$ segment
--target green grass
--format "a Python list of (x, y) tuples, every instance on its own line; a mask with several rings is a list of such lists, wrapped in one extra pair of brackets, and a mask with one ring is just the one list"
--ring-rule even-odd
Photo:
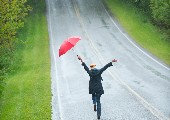
[(170, 65), (170, 42), (168, 39), (167, 35), (162, 33), (164, 31), (161, 31), (150, 23), (147, 17), (138, 10), (132, 6), (123, 2), (120, 1), (122, 0), (103, 0), (106, 4), (109, 9), (115, 18), (119, 21), (122, 26), (126, 31), (139, 45), (147, 50), (160, 59), (165, 63), (169, 65)]
[(3, 93), (2, 104), (0, 112), (0, 119), (5, 120), (42, 120), (51, 119), (51, 91), (50, 87), (51, 83), (50, 78), (50, 67), (49, 44), (47, 27), (47, 23), (45, 13), (45, 0), (39, 0), (38, 2), (34, 1), (31, 3), (33, 6), (33, 12), (26, 18), (25, 22), (25, 26), (19, 33), (18, 37), (19, 41), (23, 41), (24, 44), (18, 45), (16, 55), (18, 58), (14, 69), (18, 69), (8, 77)]

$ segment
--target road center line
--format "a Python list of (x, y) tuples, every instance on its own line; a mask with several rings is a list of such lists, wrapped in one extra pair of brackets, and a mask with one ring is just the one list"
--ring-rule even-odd
[(101, 3), (105, 11), (109, 17), (112, 22), (115, 26), (126, 39), (135, 47), (145, 55), (149, 58), (153, 60), (155, 62), (168, 70), (170, 70), (170, 68), (167, 67), (161, 63), (156, 60), (148, 54), (145, 52), (140, 48), (131, 40), (124, 34), (115, 22), (110, 15), (103, 4), (104, 3)]
[[(109, 70), (107, 70), (112, 77), (114, 81), (115, 80), (116, 80), (122, 84), (136, 99), (148, 110), (156, 117), (161, 120), (170, 120), (165, 116), (160, 112), (160, 111), (155, 108), (150, 104), (143, 98), (137, 93), (129, 86), (124, 82), (121, 79), (118, 75), (116, 71), (114, 72), (116, 73), (113, 73)], [(87, 39), (89, 42), (92, 49), (94, 49), (94, 51), (93, 51), (97, 56), (102, 64), (103, 65), (105, 65), (106, 62), (98, 50), (95, 46), (86, 29), (85, 30), (85, 26), (83, 20), (81, 16), (77, 5), (75, 0), (72, 0), (73, 2), (74, 7), (75, 11), (76, 14), (81, 26), (82, 26), (82, 28), (86, 35)], [(139, 48), (131, 41), (131, 43), (132, 43), (141, 51), (143, 51)], [(117, 27), (122, 34), (123, 34), (118, 27)], [(107, 14), (109, 13), (106, 10)], [(124, 36), (128, 39), (125, 35)], [(113, 19), (112, 21), (114, 22)], [(152, 59), (154, 60), (153, 57)]]

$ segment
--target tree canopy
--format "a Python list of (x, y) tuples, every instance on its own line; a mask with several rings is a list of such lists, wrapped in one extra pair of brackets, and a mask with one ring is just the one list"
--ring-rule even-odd
[(7, 73), (7, 71), (10, 71), (10, 66), (12, 62), (13, 53), (14, 53), (15, 49), (16, 37), (18, 29), (24, 26), (24, 24), (23, 20), (26, 15), (28, 15), (28, 11), (32, 10), (30, 9), (32, 8), (28, 5), (26, 5), (27, 1), (28, 0), (0, 0), (0, 57), (0, 94), (3, 88), (2, 81)]
[(123, 0), (124, 2), (128, 2), (133, 4), (140, 9), (149, 15), (154, 23), (155, 24), (156, 24), (160, 27), (166, 27), (164, 28), (169, 29), (170, 27), (170, 1), (168, 0)]

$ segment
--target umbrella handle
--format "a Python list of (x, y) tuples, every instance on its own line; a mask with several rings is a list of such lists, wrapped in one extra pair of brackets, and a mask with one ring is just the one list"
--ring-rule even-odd
[(77, 58), (78, 56), (73, 48), (72, 49), (72, 51), (76, 54)]
[[(77, 58), (79, 57), (78, 53), (77, 55), (74, 49), (72, 47), (72, 51), (76, 54)], [(82, 60), (81, 58), (81, 62), (84, 62)], [(79, 58), (79, 60), (80, 60), (80, 59)]]
[(84, 61), (81, 59), (79, 59), (79, 55), (77, 54), (76, 53), (74, 49), (72, 47), (72, 50), (76, 55), (78, 59), (82, 62)]

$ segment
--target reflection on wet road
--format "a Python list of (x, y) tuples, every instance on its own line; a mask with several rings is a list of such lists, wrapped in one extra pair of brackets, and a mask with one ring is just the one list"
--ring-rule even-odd
[(81, 36), (82, 40), (76, 45), (75, 49), (76, 53), (80, 55), (86, 63), (88, 65), (92, 63), (96, 63), (98, 68), (102, 67), (114, 58), (118, 59), (118, 62), (116, 63), (103, 74), (103, 86), (106, 93), (101, 97), (102, 111), (101, 119), (106, 120), (156, 120), (158, 119), (165, 120), (170, 118), (170, 94), (170, 69), (162, 63), (149, 55), (148, 53), (137, 45), (133, 41), (113, 18), (111, 18), (101, 0), (47, 0), (47, 15), (49, 30), (50, 41), (51, 59), (52, 94), (52, 120), (96, 120), (96, 114), (93, 110), (93, 105), (91, 99), (91, 95), (88, 94), (88, 82), (89, 78), (77, 58), (74, 52), (70, 51), (66, 54), (59, 58), (58, 55), (58, 50), (63, 40), (71, 36)]

